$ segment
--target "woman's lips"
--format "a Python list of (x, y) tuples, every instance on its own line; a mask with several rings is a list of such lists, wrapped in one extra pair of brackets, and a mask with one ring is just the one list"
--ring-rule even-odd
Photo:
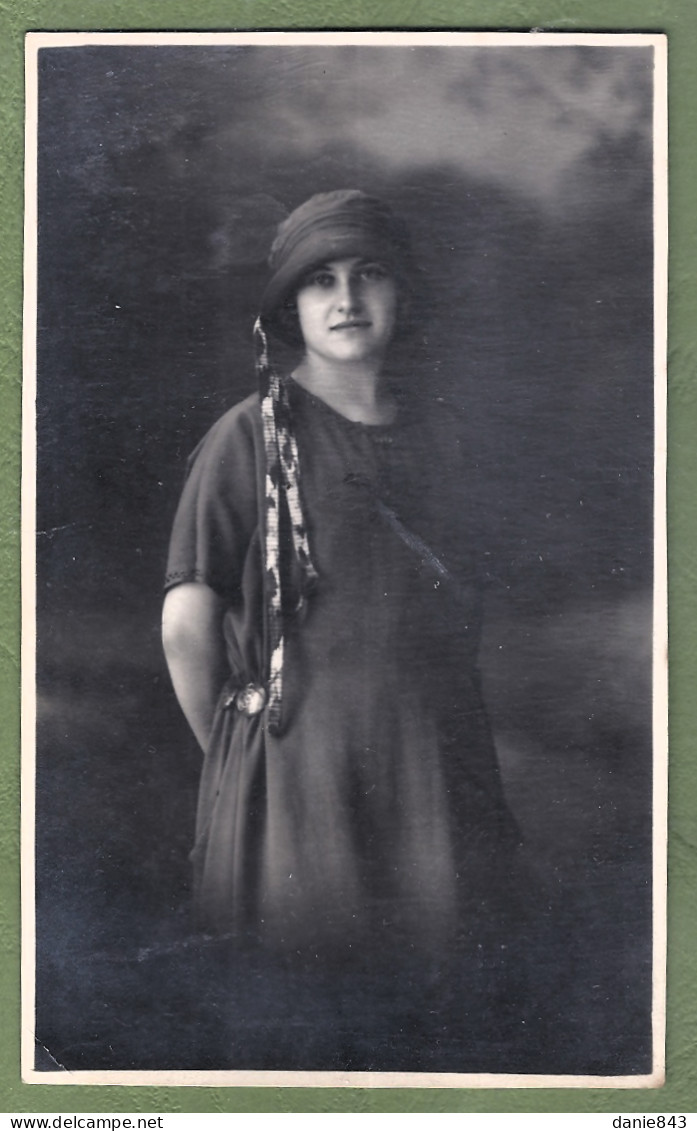
[(329, 328), (333, 331), (338, 330), (347, 330), (368, 328), (371, 324), (368, 320), (352, 320), (333, 325)]

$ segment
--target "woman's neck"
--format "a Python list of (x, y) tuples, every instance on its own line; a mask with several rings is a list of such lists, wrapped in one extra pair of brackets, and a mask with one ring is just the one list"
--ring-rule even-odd
[(394, 420), (397, 410), (396, 400), (387, 388), (381, 369), (360, 363), (348, 363), (334, 364), (318, 360), (306, 355), (292, 374), (296, 382), (349, 420), (369, 424), (389, 424)]

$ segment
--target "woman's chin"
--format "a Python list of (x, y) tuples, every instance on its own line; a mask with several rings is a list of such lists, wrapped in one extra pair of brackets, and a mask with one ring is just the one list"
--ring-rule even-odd
[(358, 338), (352, 339), (347, 338), (340, 342), (332, 343), (331, 347), (321, 352), (324, 360), (336, 364), (358, 364), (362, 363), (371, 364), (381, 361), (384, 355), (384, 349), (376, 347), (373, 343)]

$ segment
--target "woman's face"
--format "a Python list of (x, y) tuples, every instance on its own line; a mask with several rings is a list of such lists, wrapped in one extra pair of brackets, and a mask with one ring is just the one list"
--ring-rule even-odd
[(301, 284), (297, 294), (297, 312), (307, 354), (333, 363), (381, 360), (394, 332), (397, 310), (397, 287), (394, 278), (382, 263), (359, 257), (328, 261), (312, 271)]

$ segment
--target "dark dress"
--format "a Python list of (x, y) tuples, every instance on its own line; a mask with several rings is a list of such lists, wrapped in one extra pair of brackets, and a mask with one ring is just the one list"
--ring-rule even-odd
[(477, 669), (481, 592), (475, 477), (446, 408), (403, 403), (390, 427), (353, 423), (291, 381), (290, 399), (301, 464), (301, 489), (318, 583), (301, 616), (288, 615), (284, 672), (283, 727), (278, 738), (266, 733), (264, 713), (249, 718), (223, 705), (230, 690), (264, 678), (262, 562), (264, 449), (258, 397), (249, 398), (222, 417), (195, 451), (172, 533), (167, 585), (194, 580), (206, 583), (226, 600), (224, 625), (231, 678), (221, 696), (202, 773), (194, 854), (197, 902), (204, 928), (291, 948), (359, 948), (370, 938), (373, 952), (408, 947), (412, 952), (441, 951), (458, 939), (475, 948), (497, 925), (510, 894), (518, 833), (505, 802)]

